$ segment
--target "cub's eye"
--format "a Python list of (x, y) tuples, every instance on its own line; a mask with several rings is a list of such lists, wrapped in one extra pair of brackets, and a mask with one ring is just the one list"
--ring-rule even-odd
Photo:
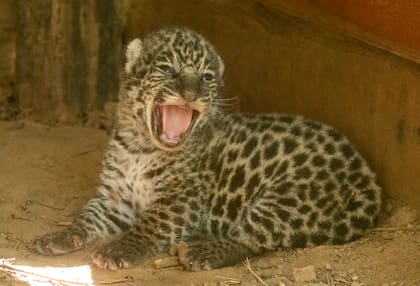
[(202, 80), (206, 82), (210, 82), (214, 80), (215, 78), (213, 74), (209, 73), (204, 73), (202, 76)]
[(175, 72), (174, 68), (168, 65), (164, 64), (160, 65), (158, 65), (157, 68), (163, 72), (167, 74), (171, 74), (175, 73)]

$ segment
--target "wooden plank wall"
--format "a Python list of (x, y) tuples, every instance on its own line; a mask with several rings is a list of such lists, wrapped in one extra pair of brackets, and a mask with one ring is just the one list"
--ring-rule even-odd
[(16, 105), (14, 93), (14, 88), (15, 56), (15, 42), (16, 28), (15, 24), (16, 20), (16, 4), (14, 0), (4, 0), (0, 2), (0, 56), (0, 119), (8, 119), (12, 118), (16, 115), (14, 110)]
[(226, 62), (225, 91), (227, 96), (236, 96), (241, 99), (237, 109), (253, 112), (273, 112), (298, 113), (329, 123), (346, 133), (377, 172), (387, 194), (420, 209), (420, 95), (420, 62), (417, 52), (376, 35), (372, 35), (354, 25), (348, 23), (304, 0), (288, 1), (254, 1), (250, 0), (212, 1), (198, 1), (145, 0), (132, 2), (127, 19), (127, 39), (144, 35), (154, 29), (169, 25), (185, 25), (200, 32), (213, 42)]
[[(420, 209), (420, 66), (418, 1), (366, 0), (343, 1), (323, 0), (205, 0), (201, 1), (189, 0), (178, 1), (166, 0), (127, 0), (131, 5), (126, 16), (125, 41), (165, 25), (185, 25), (200, 32), (212, 41), (226, 61), (226, 95), (239, 97), (240, 101), (236, 109), (254, 112), (276, 112), (299, 113), (329, 123), (344, 131), (373, 165), (388, 194)], [(0, 61), (0, 118), (12, 118), (9, 99), (13, 99), (15, 72), (16, 1), (7, 0), (0, 3), (0, 27), (3, 32), (0, 37), (0, 50), (3, 57)], [(88, 80), (90, 94), (96, 95), (96, 78)], [(88, 60), (95, 65), (98, 54), (97, 49), (92, 49)], [(113, 45), (108, 41), (105, 46), (118, 48), (119, 42)], [(90, 21), (96, 21), (95, 17), (89, 17)]]
[(122, 60), (122, 29), (124, 22), (126, 1), (120, 0), (103, 1), (99, 0), (75, 0), (69, 1), (39, 0), (23, 1), (17, 1), (16, 42), (16, 93), (19, 103), (20, 113), (32, 119), (53, 124), (61, 123), (68, 124), (81, 124), (106, 128), (109, 124), (106, 103), (118, 97), (120, 65)]

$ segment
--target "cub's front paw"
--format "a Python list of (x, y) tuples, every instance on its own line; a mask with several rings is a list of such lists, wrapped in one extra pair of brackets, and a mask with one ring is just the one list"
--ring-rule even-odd
[(92, 255), (92, 263), (96, 266), (103, 269), (112, 270), (116, 270), (131, 267), (137, 263), (140, 257), (133, 250), (126, 246), (123, 242), (119, 241), (114, 241), (97, 249)]
[(82, 248), (86, 245), (86, 239), (84, 235), (71, 230), (65, 230), (65, 231), (47, 234), (42, 237), (33, 241), (33, 248), (34, 252), (39, 254), (46, 255), (50, 256), (55, 255), (65, 254)]

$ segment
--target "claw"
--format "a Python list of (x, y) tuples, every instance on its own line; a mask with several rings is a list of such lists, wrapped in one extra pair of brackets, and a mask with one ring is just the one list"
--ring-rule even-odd
[(109, 270), (116, 270), (130, 267), (133, 265), (129, 261), (128, 255), (124, 251), (114, 244), (115, 245), (110, 245), (104, 246), (100, 248), (91, 255), (92, 263), (99, 268)]

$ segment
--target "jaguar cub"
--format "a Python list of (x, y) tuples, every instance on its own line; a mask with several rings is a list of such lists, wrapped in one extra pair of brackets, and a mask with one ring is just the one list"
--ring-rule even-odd
[(96, 196), (89, 201), (67, 229), (47, 235), (34, 241), (34, 251), (44, 255), (56, 255), (78, 250), (98, 239), (118, 234), (120, 238), (98, 248), (92, 256), (92, 263), (101, 268), (110, 269), (126, 268), (138, 264), (158, 252), (177, 246), (179, 261), (189, 270), (206, 270), (234, 264), (249, 256), (257, 255), (265, 251), (351, 241), (361, 236), (376, 220), (381, 204), (381, 189), (377, 184), (375, 175), (365, 161), (344, 136), (331, 127), (300, 116), (276, 114), (225, 114), (221, 111), (228, 100), (221, 97), (224, 64), (212, 45), (196, 32), (183, 28), (166, 28), (146, 36), (143, 41), (137, 39), (128, 44), (125, 81), (117, 112), (117, 121), (104, 159), (100, 185)]

